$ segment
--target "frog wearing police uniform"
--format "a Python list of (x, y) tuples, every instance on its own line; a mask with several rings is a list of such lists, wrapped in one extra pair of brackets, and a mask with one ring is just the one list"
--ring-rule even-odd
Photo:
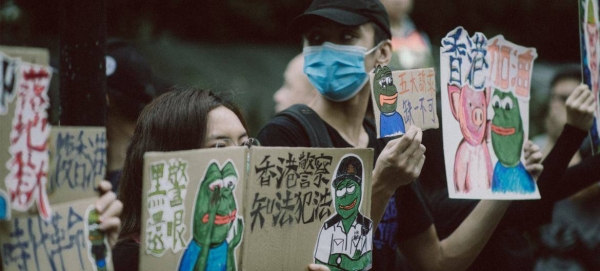
[(377, 66), (373, 82), (373, 97), (380, 112), (380, 137), (384, 137), (397, 135), (401, 135), (405, 133), (405, 127), (403, 117), (397, 111), (398, 94), (396, 86), (393, 84), (392, 71), (386, 66)]
[(494, 112), (494, 116), (492, 120), (491, 129), (492, 146), (497, 157), (498, 161), (495, 166), (492, 180), (492, 192), (534, 193), (535, 189), (535, 182), (520, 160), (524, 139), (524, 132), (518, 99), (510, 92), (505, 92), (495, 89), (491, 101)]
[(336, 213), (326, 221), (320, 231), (315, 250), (315, 263), (326, 265), (332, 270), (365, 270), (371, 268), (372, 250), (372, 221), (360, 213), (362, 193), (363, 165), (361, 159), (357, 155), (350, 154), (343, 157), (338, 166), (336, 172), (336, 176), (332, 183), (332, 191)]
[(234, 192), (238, 179), (238, 174), (233, 164), (229, 160), (220, 170), (217, 162), (212, 161), (209, 166), (199, 189), (193, 214), (193, 237), (181, 259), (178, 271), (202, 271), (207, 270), (214, 271), (237, 270), (235, 258), (235, 250), (242, 240), (243, 224), (242, 217), (237, 215), (237, 205)]

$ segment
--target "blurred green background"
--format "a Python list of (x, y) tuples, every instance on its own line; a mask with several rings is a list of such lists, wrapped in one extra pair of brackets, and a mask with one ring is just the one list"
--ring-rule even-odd
[[(156, 74), (162, 79), (173, 84), (198, 86), (218, 90), (233, 90), (238, 104), (244, 109), (252, 135), (273, 115), (274, 107), (272, 96), (282, 83), (282, 74), (289, 60), (301, 50), (301, 38), (287, 33), (286, 28), (290, 21), (308, 7), (310, 0), (141, 0), (106, 0), (107, 28), (108, 36), (125, 38), (134, 42), (151, 63)], [(469, 0), (415, 0), (411, 16), (418, 28), (427, 33), (438, 55), (440, 39), (448, 32), (460, 24), (471, 34), (478, 31), (490, 37), (500, 33), (512, 42), (537, 49), (538, 58), (534, 66), (534, 77), (532, 81), (531, 122), (530, 132), (532, 136), (541, 132), (548, 92), (548, 82), (557, 68), (566, 63), (579, 61), (579, 50), (577, 0), (501, 0), (491, 1)], [(0, 0), (0, 44), (49, 48), (51, 53), (51, 65), (58, 69), (59, 62), (59, 6), (58, 1), (36, 0)]]

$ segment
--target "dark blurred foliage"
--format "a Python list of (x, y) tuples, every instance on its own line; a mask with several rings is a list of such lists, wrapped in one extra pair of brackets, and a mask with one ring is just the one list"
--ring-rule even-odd
[[(132, 0), (107, 0), (107, 23), (108, 35), (141, 40), (148, 40), (166, 34), (191, 42), (228, 43), (261, 43), (298, 44), (301, 37), (288, 34), (286, 28), (290, 21), (310, 4), (309, 0)], [(423, 30), (430, 36), (433, 45), (437, 45), (443, 36), (454, 27), (461, 25), (471, 33), (479, 31), (490, 37), (502, 33), (508, 40), (525, 46), (536, 47), (540, 58), (549, 61), (579, 61), (577, 0), (500, 0), (492, 1), (470, 0), (415, 0), (413, 11), (411, 15), (417, 26)], [(25, 41), (33, 37), (58, 36), (58, 15), (59, 1), (37, 0), (13, 0), (23, 11), (19, 24), (2, 25), (2, 37), (11, 41)], [(7, 3), (11, 0), (0, 0), (0, 4)]]

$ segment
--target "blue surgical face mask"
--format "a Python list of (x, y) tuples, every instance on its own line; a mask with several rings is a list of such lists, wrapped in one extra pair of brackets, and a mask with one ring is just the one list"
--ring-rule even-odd
[(355, 96), (364, 86), (368, 80), (368, 76), (364, 66), (364, 60), (365, 56), (373, 52), (381, 43), (369, 50), (363, 47), (357, 46), (339, 45), (328, 42), (326, 42), (319, 46), (314, 46), (304, 47), (303, 51), (304, 59), (304, 72), (308, 77), (313, 86), (324, 96), (330, 100), (338, 102), (345, 101)]

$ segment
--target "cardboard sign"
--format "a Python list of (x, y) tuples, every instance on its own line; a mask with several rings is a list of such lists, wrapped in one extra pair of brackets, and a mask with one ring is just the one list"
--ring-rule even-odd
[(536, 183), (524, 167), (523, 143), (528, 137), (530, 85), (533, 62), (537, 55), (534, 48), (527, 48), (508, 42), (500, 35), (489, 40), (481, 33), (475, 33), (471, 38), (463, 27), (458, 27), (446, 35), (442, 40), (441, 55), (441, 89), (444, 151), (449, 194), (451, 198), (492, 199), (531, 199), (540, 198)]
[(433, 68), (410, 70), (392, 71), (386, 66), (378, 66), (370, 76), (370, 82), (372, 89), (372, 98), (378, 138), (398, 136), (403, 135), (408, 128), (414, 125), (424, 130), (431, 128), (438, 128), (439, 124), (436, 111), (436, 94), (435, 73)]
[(61, 204), (53, 205), (53, 212), (50, 221), (46, 222), (37, 215), (22, 216), (0, 224), (0, 240), (2, 247), (3, 270), (8, 271), (13, 270), (17, 271), (28, 270), (71, 270), (75, 271), (86, 270), (94, 271), (113, 270), (113, 265), (111, 259), (111, 254), (106, 237), (97, 229), (98, 223), (93, 206), (96, 198)]
[[(47, 111), (49, 106), (48, 91), (51, 75), (51, 70), (47, 65), (48, 55), (46, 50), (8, 47), (2, 47), (7, 53), (0, 52), (1, 71), (0, 98), (0, 149), (5, 150), (0, 152), (0, 176), (2, 180), (0, 187), (0, 219), (10, 219), (12, 209), (18, 212), (27, 212), (33, 205), (44, 219), (49, 220), (51, 212), (45, 189), (49, 160), (47, 149), (47, 144), (50, 128)], [(21, 57), (28, 60), (35, 59), (39, 62), (47, 62), (40, 65), (22, 61)]]
[(370, 215), (371, 176), (373, 161), (373, 151), (369, 149), (345, 149), (241, 147), (222, 149), (210, 149), (161, 153), (155, 152), (145, 154), (140, 263), (140, 270), (192, 270), (197, 267), (201, 270), (215, 270), (220, 267), (229, 270), (304, 270), (309, 263), (322, 262), (345, 269), (359, 270), (371, 268), (372, 230)]
[(592, 92), (597, 106), (595, 110), (595, 119), (592, 127), (590, 133), (592, 145), (591, 147), (594, 154), (600, 151), (600, 62), (600, 17), (598, 0), (580, 0), (579, 10), (580, 26), (580, 39), (583, 81), (589, 87)]
[(105, 127), (81, 127), (53, 126), (50, 134), (49, 145), (50, 160), (49, 181), (47, 188), (48, 198), (51, 205), (76, 200), (93, 197), (97, 197), (98, 193), (96, 189), (97, 184), (105, 178), (107, 163), (106, 149), (107, 147)]

